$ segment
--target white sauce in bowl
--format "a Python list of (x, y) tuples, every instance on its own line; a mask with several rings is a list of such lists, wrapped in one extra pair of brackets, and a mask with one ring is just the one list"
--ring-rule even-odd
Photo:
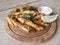
[(46, 15), (50, 15), (52, 13), (52, 9), (50, 7), (44, 6), (39, 6), (38, 11), (40, 13), (44, 13)]

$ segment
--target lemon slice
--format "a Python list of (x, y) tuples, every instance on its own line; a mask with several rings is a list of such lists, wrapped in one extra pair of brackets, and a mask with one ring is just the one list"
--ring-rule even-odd
[(42, 21), (49, 23), (50, 23), (56, 20), (58, 16), (58, 14), (56, 15), (44, 16), (41, 17)]

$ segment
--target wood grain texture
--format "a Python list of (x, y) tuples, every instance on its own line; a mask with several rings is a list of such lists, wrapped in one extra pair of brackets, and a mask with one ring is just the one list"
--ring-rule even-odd
[(5, 30), (7, 33), (9, 35), (13, 38), (20, 41), (31, 42), (43, 42), (50, 38), (55, 32), (56, 30), (56, 22), (54, 22), (52, 23), (50, 28), (49, 31), (44, 34), (43, 35), (31, 38), (25, 37), (18, 35), (12, 31), (9, 27), (7, 23), (7, 21), (5, 21)]

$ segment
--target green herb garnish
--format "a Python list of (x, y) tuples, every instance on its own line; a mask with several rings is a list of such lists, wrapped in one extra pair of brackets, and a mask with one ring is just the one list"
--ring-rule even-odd
[(25, 25), (24, 24), (24, 28), (28, 29), (29, 28)]
[(10, 19), (14, 19), (16, 18), (12, 15), (11, 14)]
[(38, 11), (37, 10), (35, 7), (31, 6), (30, 5), (30, 10)]
[(28, 16), (27, 14), (24, 14), (23, 17), (24, 18), (26, 19)]
[(33, 14), (31, 13), (29, 14), (27, 15), (30, 15), (32, 18)]
[(23, 17), (24, 18), (26, 19), (33, 16), (33, 14), (29, 13), (31, 14), (24, 14)]
[(22, 10), (25, 11), (28, 9), (25, 7), (23, 7)]
[(30, 6), (30, 10), (33, 10), (34, 9), (33, 6)]

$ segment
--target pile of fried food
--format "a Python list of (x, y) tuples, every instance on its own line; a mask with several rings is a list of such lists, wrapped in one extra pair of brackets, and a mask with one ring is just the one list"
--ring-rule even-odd
[(44, 14), (39, 13), (37, 9), (37, 7), (26, 5), (24, 6), (20, 6), (17, 8), (13, 9), (12, 13), (8, 16), (6, 18), (8, 23), (12, 26), (16, 26), (25, 31), (28, 33), (32, 30), (30, 29), (33, 29), (37, 31), (40, 31), (45, 29), (43, 28), (49, 26), (49, 24), (48, 24), (44, 22), (43, 22), (41, 18)]

